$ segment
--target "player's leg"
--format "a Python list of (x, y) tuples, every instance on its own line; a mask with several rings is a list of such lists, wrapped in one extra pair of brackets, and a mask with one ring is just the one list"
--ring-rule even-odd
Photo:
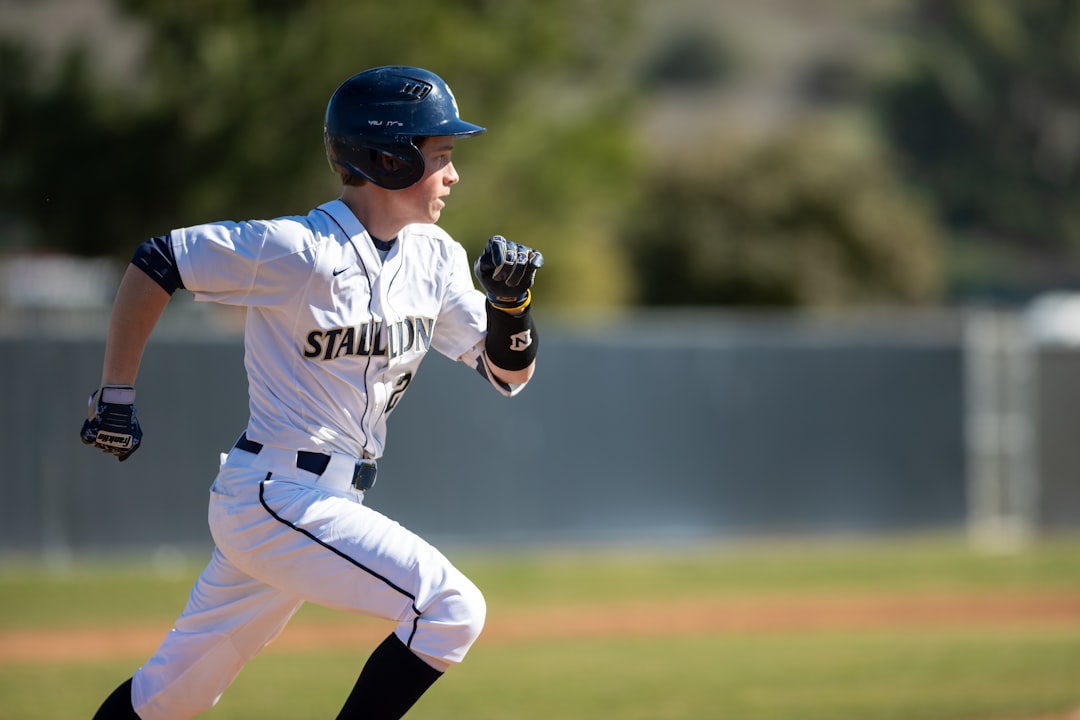
[(402, 717), (442, 674), (422, 660), (401, 642), (396, 634), (390, 634), (376, 649), (367, 660), (356, 683), (339, 714), (336, 720), (396, 720)]
[(189, 718), (210, 709), (235, 678), (245, 663), (280, 633), (302, 602), (299, 598), (261, 583), (235, 568), (216, 548), (212, 558), (194, 585), (185, 609), (152, 658), (134, 674), (130, 701), (142, 720)]
[(94, 715), (93, 720), (141, 720), (134, 710), (132, 703), (132, 679), (128, 678), (110, 694)]
[(244, 534), (233, 539), (215, 533), (215, 539), (241, 569), (266, 583), (323, 606), (396, 621), (399, 640), (440, 672), (461, 661), (483, 627), (486, 607), (480, 591), (437, 549), (398, 523), (352, 499), (339, 497), (287, 480), (268, 479), (260, 484), (259, 510), (265, 519), (262, 523), (246, 516), (229, 518), (244, 527)]
[[(388, 638), (371, 656), (341, 716), (363, 706), (365, 718), (398, 718), (449, 666), (460, 663), (482, 629), (486, 608), (480, 591), (435, 548), (394, 521), (348, 497), (339, 496), (288, 480), (266, 479), (260, 483), (259, 506), (240, 509), (238, 500), (227, 513), (210, 517), (216, 541), (240, 568), (265, 582), (313, 602), (333, 608), (396, 621), (393, 639)], [(385, 707), (386, 715), (374, 715), (373, 707)], [(230, 528), (244, 528), (240, 534)]]

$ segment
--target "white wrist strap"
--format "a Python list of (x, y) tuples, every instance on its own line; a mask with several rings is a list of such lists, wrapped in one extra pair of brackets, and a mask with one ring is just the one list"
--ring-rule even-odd
[(106, 385), (101, 388), (99, 399), (100, 402), (120, 404), (134, 404), (135, 396), (135, 388), (130, 385)]

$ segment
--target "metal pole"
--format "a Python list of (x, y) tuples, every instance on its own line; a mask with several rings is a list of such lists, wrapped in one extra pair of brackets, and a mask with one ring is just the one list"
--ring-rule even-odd
[(1023, 319), (1015, 312), (979, 309), (970, 313), (965, 324), (966, 433), (968, 464), (968, 532), (972, 543), (989, 550), (1012, 550), (1023, 546), (1036, 530), (1038, 474), (1036, 454), (1035, 369), (1033, 345)]

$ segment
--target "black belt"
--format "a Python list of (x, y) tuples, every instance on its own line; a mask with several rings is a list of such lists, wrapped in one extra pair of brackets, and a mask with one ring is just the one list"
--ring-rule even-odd
[[(321, 477), (326, 470), (332, 457), (326, 454), (309, 451), (296, 451), (296, 467)], [(366, 459), (355, 465), (351, 484), (355, 489), (363, 491), (369, 490), (376, 483), (377, 465), (374, 460)], [(244, 432), (236, 442), (235, 447), (241, 450), (255, 454), (259, 454), (263, 448), (263, 444), (249, 440)]]

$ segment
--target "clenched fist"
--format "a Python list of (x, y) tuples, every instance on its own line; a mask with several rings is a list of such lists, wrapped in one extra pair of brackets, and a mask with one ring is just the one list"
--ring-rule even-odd
[(541, 253), (528, 247), (507, 240), (498, 234), (489, 239), (483, 251), (474, 264), (474, 272), (493, 306), (503, 309), (516, 308), (526, 301), (537, 270), (543, 265), (544, 260)]
[(80, 435), (82, 442), (114, 455), (122, 462), (130, 457), (141, 445), (142, 432), (136, 416), (134, 404), (135, 391), (134, 387), (125, 385), (106, 385), (90, 396), (88, 418), (84, 421)]

